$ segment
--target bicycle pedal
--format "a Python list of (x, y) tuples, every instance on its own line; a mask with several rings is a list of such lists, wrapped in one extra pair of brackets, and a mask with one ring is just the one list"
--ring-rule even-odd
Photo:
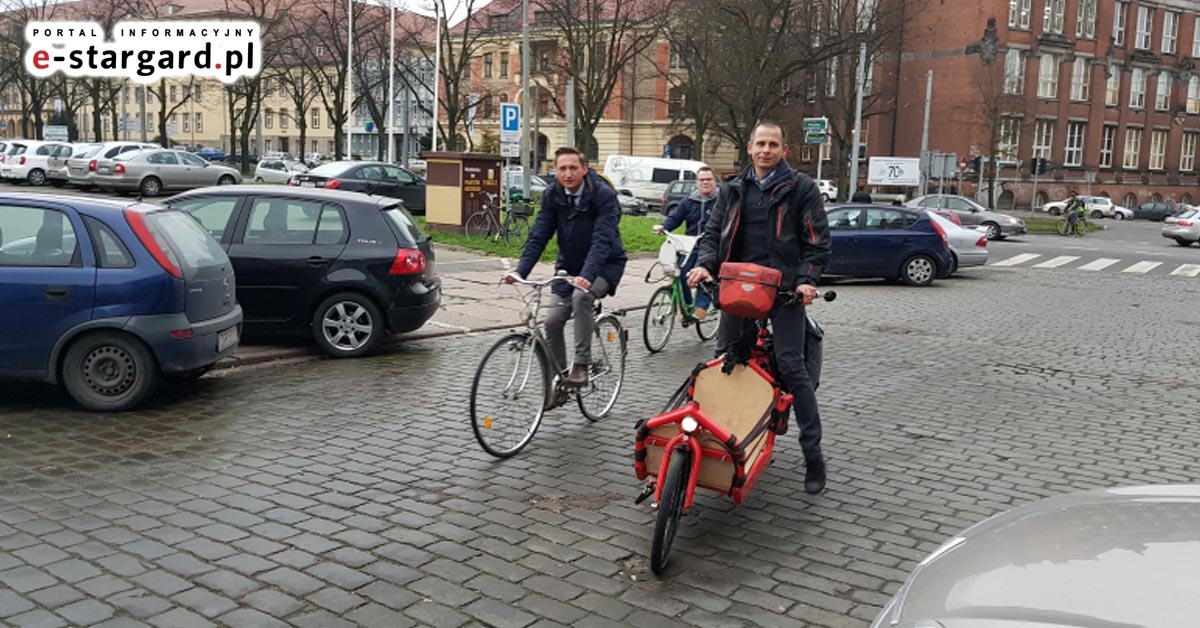
[(644, 487), (642, 491), (635, 499), (635, 505), (639, 505), (655, 493), (655, 483), (649, 483)]

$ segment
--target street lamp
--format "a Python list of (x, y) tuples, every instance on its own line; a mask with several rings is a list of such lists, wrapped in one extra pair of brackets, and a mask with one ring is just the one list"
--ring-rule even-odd
[(395, 0), (390, 0), (390, 26), (389, 59), (388, 104), (388, 118), (387, 122), (388, 132), (388, 163), (394, 163), (395, 157), (394, 115), (395, 97), (394, 85), (395, 71), (395, 28), (396, 6)]
[(435, 13), (436, 29), (435, 42), (435, 65), (433, 75), (433, 98), (432, 113), (431, 146), (432, 151), (436, 152), (438, 143), (439, 99), (440, 71), (441, 47), (441, 21), (440, 4), (438, 0), (435, 0), (433, 4)]
[(347, 68), (347, 93), (345, 130), (346, 136), (346, 158), (351, 160), (352, 150), (352, 145), (351, 141), (353, 125), (352, 113), (353, 111), (353, 69), (352, 60), (353, 38), (353, 0), (347, 0), (348, 14)]

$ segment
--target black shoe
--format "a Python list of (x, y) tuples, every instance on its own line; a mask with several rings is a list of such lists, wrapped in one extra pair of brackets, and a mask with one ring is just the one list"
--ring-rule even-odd
[(565, 386), (569, 388), (583, 388), (588, 384), (589, 378), (589, 365), (575, 364), (570, 373), (564, 381)]
[(826, 467), (823, 457), (818, 457), (806, 463), (805, 491), (810, 494), (818, 494), (824, 490), (826, 483)]

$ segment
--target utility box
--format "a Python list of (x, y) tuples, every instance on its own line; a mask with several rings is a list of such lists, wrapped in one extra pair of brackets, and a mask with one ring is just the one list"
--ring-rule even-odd
[(487, 194), (495, 195), (496, 202), (489, 203), (495, 216), (498, 220), (501, 180), (502, 158), (497, 154), (458, 152), (433, 152), (427, 151), (420, 154), (426, 162), (426, 223), (429, 228), (441, 231), (461, 233), (468, 217), (481, 209), (488, 200)]

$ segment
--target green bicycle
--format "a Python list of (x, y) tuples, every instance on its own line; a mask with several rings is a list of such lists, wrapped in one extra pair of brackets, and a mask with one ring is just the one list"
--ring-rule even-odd
[[(700, 339), (704, 342), (715, 337), (719, 325), (720, 313), (715, 298), (710, 306), (708, 315), (702, 320), (695, 317), (696, 304), (685, 301), (678, 279), (680, 272), (680, 260), (688, 255), (695, 243), (695, 237), (665, 233), (666, 240), (660, 249), (658, 260), (647, 272), (645, 279), (647, 283), (670, 281), (669, 285), (658, 288), (653, 294), (645, 310), (643, 324), (643, 339), (646, 347), (653, 354), (665, 348), (677, 321), (684, 327), (694, 326)], [(656, 268), (661, 269), (660, 276), (652, 279)], [(706, 288), (698, 286), (697, 291)]]
[(1073, 226), (1067, 217), (1062, 218), (1056, 224), (1056, 232), (1061, 236), (1075, 235), (1081, 237), (1086, 235), (1088, 229), (1086, 220), (1083, 216), (1079, 216)]

